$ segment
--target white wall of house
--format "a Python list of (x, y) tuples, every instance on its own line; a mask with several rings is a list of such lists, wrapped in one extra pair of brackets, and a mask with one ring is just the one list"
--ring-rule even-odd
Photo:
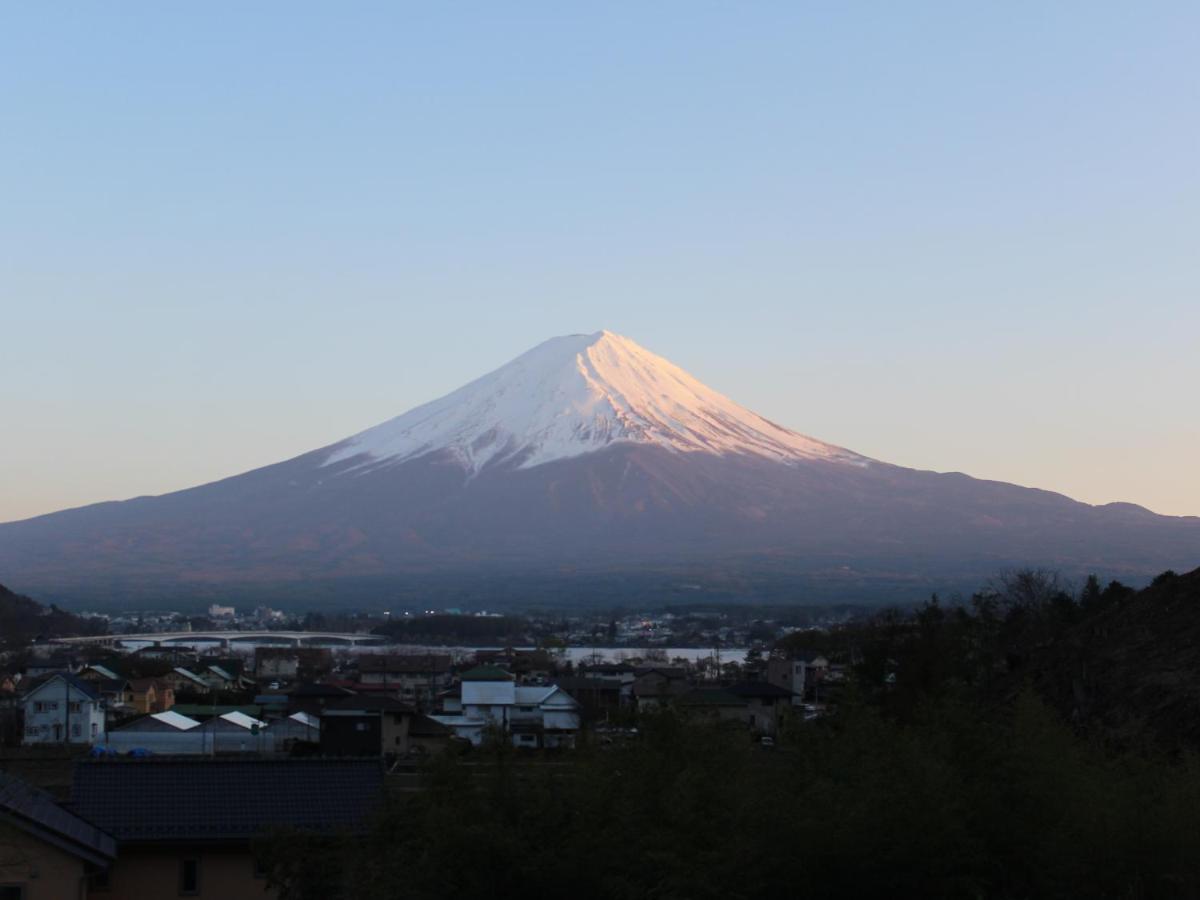
[(26, 695), (24, 702), (25, 724), (23, 743), (27, 745), (72, 743), (77, 744), (91, 744), (105, 740), (105, 712), (101, 700), (93, 697), (61, 677), (53, 677)]
[(463, 707), (476, 706), (514, 705), (516, 697), (516, 686), (511, 680), (500, 681), (464, 681), (461, 686), (462, 700)]
[(807, 663), (802, 659), (787, 659), (773, 658), (768, 661), (767, 682), (791, 691), (794, 695), (792, 701), (793, 705), (801, 705), (805, 694), (807, 667)]

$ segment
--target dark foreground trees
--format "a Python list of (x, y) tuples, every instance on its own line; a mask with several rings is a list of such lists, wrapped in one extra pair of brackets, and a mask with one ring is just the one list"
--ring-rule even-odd
[[(434, 761), (428, 772), (428, 791), (393, 796), (365, 838), (320, 841), (281, 835), (264, 848), (287, 897), (376, 899), (457, 897), (688, 898), (826, 897), (1073, 898), (1200, 898), (1200, 763), (1187, 730), (1131, 726), (1135, 710), (1115, 721), (1096, 713), (1097, 697), (1108, 710), (1144, 688), (1177, 695), (1169, 710), (1188, 710), (1200, 658), (1192, 659), (1200, 617), (1200, 573), (1161, 580), (1140, 595), (1119, 586), (1088, 585), (1077, 599), (1046, 578), (1013, 578), (959, 608), (930, 603), (910, 617), (886, 616), (848, 633), (858, 665), (834, 715), (812, 723), (792, 721), (771, 750), (753, 745), (744, 733), (684, 719), (670, 711), (642, 719), (640, 738), (627, 744), (585, 747), (571, 755), (548, 759), (524, 757), (505, 747)], [(1146, 641), (1145, 650), (1122, 668), (1130, 641)], [(1159, 663), (1179, 676), (1179, 687), (1159, 679)], [(1151, 647), (1168, 648), (1171, 657), (1155, 660)], [(1121, 694), (1108, 693), (1116, 670)]]
[(1111, 752), (1081, 741), (1030, 691), (1019, 697), (1001, 721), (988, 720), (973, 703), (946, 697), (921, 709), (911, 723), (902, 724), (851, 698), (834, 720), (796, 728), (772, 751), (752, 746), (743, 735), (662, 715), (645, 723), (642, 740), (627, 746), (583, 751), (565, 761), (531, 763), (503, 749), (464, 760), (442, 759), (429, 772), (430, 790), (393, 797), (366, 838), (319, 843), (282, 835), (269, 847), (273, 869), (289, 883), (289, 897), (418, 898), (469, 897), (695, 898), (919, 896), (930, 897), (1191, 897), (1200, 895), (1200, 767), (1190, 755), (1172, 761)]

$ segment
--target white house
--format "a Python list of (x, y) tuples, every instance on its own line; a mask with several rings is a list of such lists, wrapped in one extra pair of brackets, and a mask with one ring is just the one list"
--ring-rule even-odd
[(479, 745), (487, 728), (497, 728), (509, 734), (515, 746), (536, 748), (573, 746), (580, 727), (580, 704), (557, 685), (516, 685), (513, 675), (495, 666), (481, 666), (462, 674), (460, 701), (452, 707), (452, 714), (430, 717), (452, 729), (457, 736)]
[(822, 655), (804, 656), (788, 658), (772, 656), (767, 662), (767, 682), (790, 691), (793, 695), (792, 704), (798, 706), (802, 704), (807, 690), (827, 677), (830, 666), (828, 659)]
[(96, 685), (70, 674), (55, 673), (29, 690), (23, 698), (25, 725), (23, 744), (28, 745), (69, 743), (74, 744), (91, 744), (105, 740), (105, 712), (100, 693)]

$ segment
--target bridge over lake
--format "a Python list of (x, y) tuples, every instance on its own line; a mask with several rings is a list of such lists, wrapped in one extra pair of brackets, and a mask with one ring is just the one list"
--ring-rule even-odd
[(354, 633), (278, 631), (260, 630), (232, 631), (210, 630), (204, 631), (144, 633), (61, 638), (56, 640), (57, 644), (112, 647), (120, 647), (126, 643), (156, 646), (193, 646), (197, 644), (218, 644), (225, 648), (233, 647), (312, 646), (350, 647), (364, 645), (382, 645), (388, 643), (388, 638), (378, 635)]

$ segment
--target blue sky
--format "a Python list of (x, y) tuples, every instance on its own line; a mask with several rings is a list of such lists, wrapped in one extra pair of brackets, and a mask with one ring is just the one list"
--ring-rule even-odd
[(448, 391), (552, 335), (608, 328), (627, 335), (774, 421), (884, 460), (1047, 487), (1093, 502), (1134, 500), (1161, 512), (1200, 514), (1200, 418), (1200, 6), (1194, 3), (609, 3), (5, 4), (0, 14), (0, 521), (98, 500), (173, 490), (279, 460), (338, 439)]

